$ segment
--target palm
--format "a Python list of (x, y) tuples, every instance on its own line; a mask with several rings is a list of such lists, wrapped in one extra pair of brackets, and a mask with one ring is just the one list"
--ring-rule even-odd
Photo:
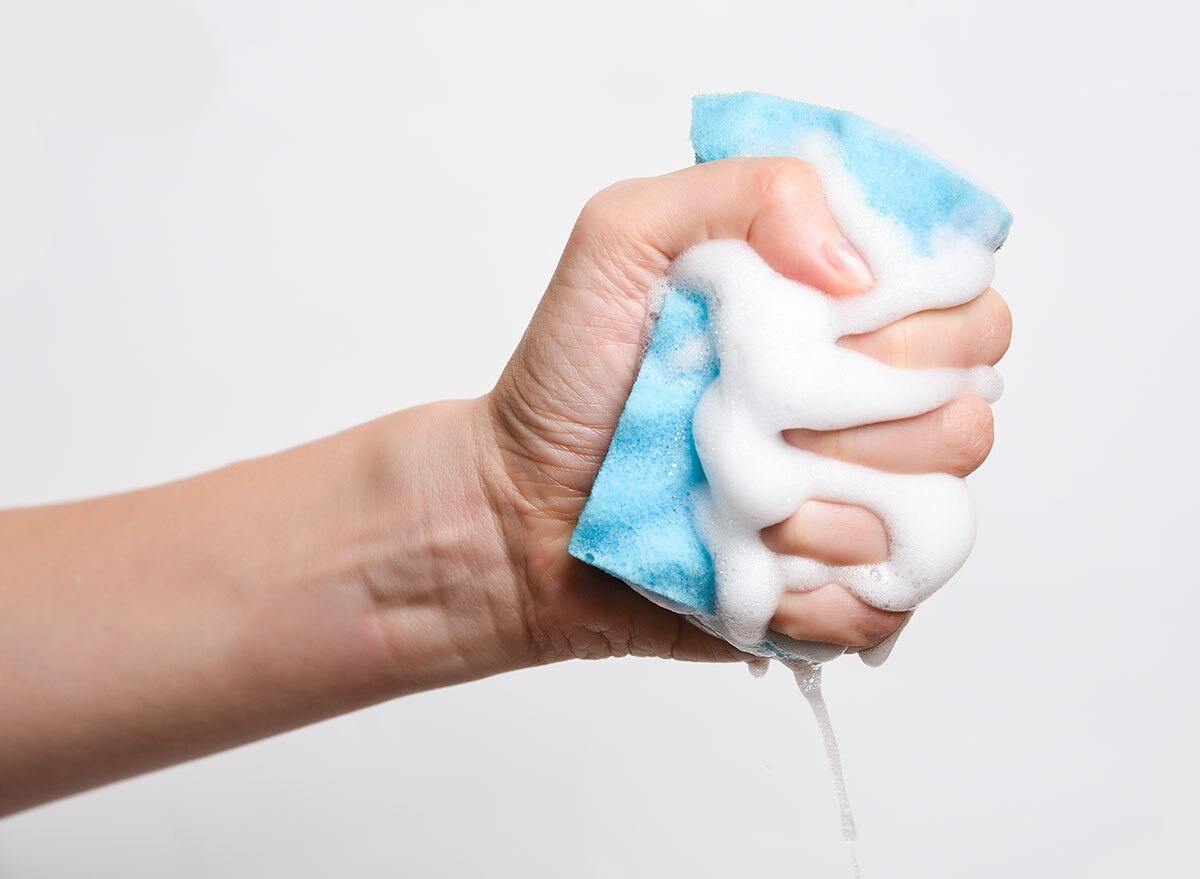
[(668, 263), (665, 257), (601, 265), (587, 250), (577, 261), (564, 257), (527, 332), (491, 397), (504, 466), (515, 490), (515, 502), (523, 522), (520, 552), (535, 632), (549, 656), (600, 657), (623, 654), (677, 656), (684, 658), (732, 658), (736, 653), (724, 643), (684, 624), (679, 617), (654, 606), (609, 576), (572, 559), (566, 552), (570, 536), (604, 457), (624, 403), (635, 378), (647, 313), (647, 292)]

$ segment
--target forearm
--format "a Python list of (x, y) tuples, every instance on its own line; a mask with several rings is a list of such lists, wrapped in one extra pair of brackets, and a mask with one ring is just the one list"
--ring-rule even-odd
[(200, 755), (404, 693), (500, 671), (527, 662), (511, 576), (478, 469), (472, 436), (476, 405), (463, 401), (410, 410), (296, 449), (165, 486), (81, 503), (0, 513), (0, 813), (110, 780)]

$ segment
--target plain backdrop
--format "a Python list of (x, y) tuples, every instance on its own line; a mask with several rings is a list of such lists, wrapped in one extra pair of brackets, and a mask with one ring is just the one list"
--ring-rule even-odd
[[(1194, 863), (1200, 712), (1194, 642), (1200, 611), (1196, 550), (1196, 278), (1200, 71), (1183, 3), (885, 2), (500, 4), (316, 2), (0, 2), (0, 507), (58, 501), (152, 484), (293, 445), (420, 401), (486, 392), (517, 341), (586, 197), (612, 181), (686, 166), (691, 95), (750, 88), (850, 109), (920, 138), (1004, 199), (1017, 217), (995, 283), (1011, 302), (1016, 324), (992, 459), (971, 479), (980, 515), (979, 544), (963, 572), (920, 611), (884, 669), (841, 660), (825, 672), (858, 825), (864, 878), (1179, 875)], [(782, 669), (754, 682), (743, 668), (613, 659), (562, 664), (415, 696), (0, 820), (0, 877), (799, 876), (848, 876), (831, 781), (812, 717)]]

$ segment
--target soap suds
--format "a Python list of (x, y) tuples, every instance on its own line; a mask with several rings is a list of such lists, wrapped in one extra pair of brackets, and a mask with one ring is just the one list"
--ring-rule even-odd
[[(904, 227), (870, 208), (856, 181), (841, 165), (827, 135), (807, 135), (794, 152), (817, 166), (832, 213), (869, 265), (876, 282), (867, 294), (840, 300), (776, 274), (744, 241), (714, 240), (695, 246), (676, 260), (669, 277), (672, 286), (706, 295), (712, 310), (712, 336), (721, 369), (697, 405), (693, 421), (695, 443), (707, 481), (692, 497), (697, 522), (716, 571), (719, 634), (744, 650), (778, 637), (766, 631), (784, 590), (806, 591), (831, 583), (841, 584), (867, 603), (884, 610), (909, 611), (943, 585), (963, 564), (974, 542), (975, 516), (965, 481), (945, 473), (893, 475), (792, 447), (782, 438), (785, 429), (833, 430), (917, 416), (970, 393), (997, 400), (1003, 385), (992, 368), (898, 369), (836, 344), (841, 336), (873, 331), (914, 312), (963, 304), (980, 294), (992, 279), (994, 260), (989, 248), (947, 228), (932, 236), (928, 253), (919, 252)], [(784, 520), (809, 498), (870, 508), (882, 519), (889, 534), (890, 558), (875, 565), (837, 566), (771, 551), (761, 540), (760, 530)], [(829, 652), (789, 640), (789, 652), (816, 661), (827, 659)]]

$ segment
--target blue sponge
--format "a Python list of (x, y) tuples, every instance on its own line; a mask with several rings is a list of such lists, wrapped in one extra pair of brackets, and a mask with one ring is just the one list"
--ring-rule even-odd
[[(720, 371), (713, 345), (708, 344), (709, 318), (707, 299), (695, 290), (673, 289), (667, 295), (650, 344), (608, 450), (570, 544), (570, 555), (621, 578), (660, 604), (686, 614), (708, 629), (716, 613), (716, 580), (713, 562), (694, 521), (690, 495), (706, 478), (694, 446), (691, 418), (703, 392)], [(695, 97), (691, 135), (698, 163), (736, 156), (790, 155), (802, 135), (817, 130), (830, 133), (845, 167), (858, 180), (871, 207), (897, 221), (911, 233), (914, 248), (927, 251), (932, 235), (943, 226), (952, 228), (995, 250), (1005, 239), (1012, 218), (997, 200), (938, 162), (913, 141), (852, 114), (755, 93)], [(797, 652), (798, 643), (774, 634), (754, 652), (783, 658), (812, 657), (812, 649)]]

